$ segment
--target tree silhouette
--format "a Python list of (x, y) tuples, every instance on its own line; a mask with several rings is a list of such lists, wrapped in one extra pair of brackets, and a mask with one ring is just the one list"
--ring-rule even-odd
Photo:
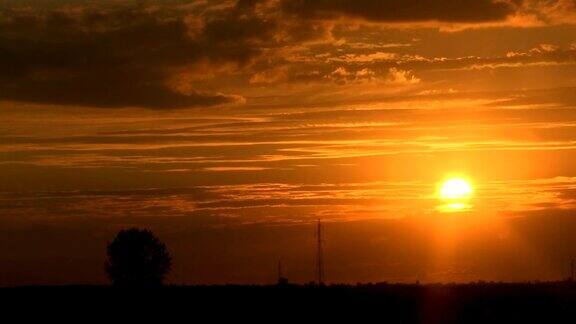
[(107, 247), (107, 254), (106, 271), (113, 285), (120, 286), (157, 286), (161, 285), (165, 277), (170, 270), (172, 259), (165, 245), (149, 230), (145, 229), (132, 228), (125, 230), (121, 230), (114, 239)]

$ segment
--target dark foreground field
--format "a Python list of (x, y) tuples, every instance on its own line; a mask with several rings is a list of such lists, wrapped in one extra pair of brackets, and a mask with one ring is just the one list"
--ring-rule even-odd
[(354, 323), (376, 322), (384, 323), (576, 323), (576, 285), (570, 283), (508, 284), (488, 284), (446, 285), (402, 285), (380, 284), (371, 285), (314, 287), (310, 286), (170, 286), (154, 289), (130, 290), (99, 286), (33, 287), (1, 288), (2, 313), (19, 312), (21, 316), (40, 316), (45, 319), (52, 317), (62, 319), (68, 316), (81, 322), (88, 320), (111, 320), (128, 319), (132, 322), (144, 318), (162, 323), (183, 322), (210, 323), (225, 319), (234, 322), (309, 322), (315, 319), (322, 323), (339, 318)]

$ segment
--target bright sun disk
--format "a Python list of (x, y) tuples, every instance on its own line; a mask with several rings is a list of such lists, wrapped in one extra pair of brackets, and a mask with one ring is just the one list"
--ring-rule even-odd
[(441, 199), (446, 200), (462, 200), (469, 199), (473, 191), (472, 187), (469, 182), (464, 179), (460, 178), (452, 178), (443, 182), (440, 188), (439, 195)]

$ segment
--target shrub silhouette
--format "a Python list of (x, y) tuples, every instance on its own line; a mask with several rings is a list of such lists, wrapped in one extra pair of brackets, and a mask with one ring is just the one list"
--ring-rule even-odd
[(160, 286), (171, 267), (171, 257), (165, 245), (149, 230), (143, 229), (132, 228), (125, 230), (121, 230), (114, 239), (107, 247), (107, 254), (106, 271), (113, 285), (118, 286), (131, 286), (135, 287), (152, 286)]

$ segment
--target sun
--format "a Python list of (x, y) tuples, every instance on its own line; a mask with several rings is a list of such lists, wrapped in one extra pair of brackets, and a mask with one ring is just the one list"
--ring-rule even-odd
[(461, 200), (466, 200), (470, 198), (473, 192), (471, 184), (466, 180), (462, 178), (450, 178), (442, 183), (440, 187), (439, 194), (440, 198), (444, 200), (456, 201)]
[(469, 203), (473, 193), (473, 188), (470, 182), (464, 178), (454, 177), (446, 180), (441, 183), (438, 188), (438, 197), (444, 202), (437, 208), (442, 212), (458, 212), (470, 210), (472, 206)]

